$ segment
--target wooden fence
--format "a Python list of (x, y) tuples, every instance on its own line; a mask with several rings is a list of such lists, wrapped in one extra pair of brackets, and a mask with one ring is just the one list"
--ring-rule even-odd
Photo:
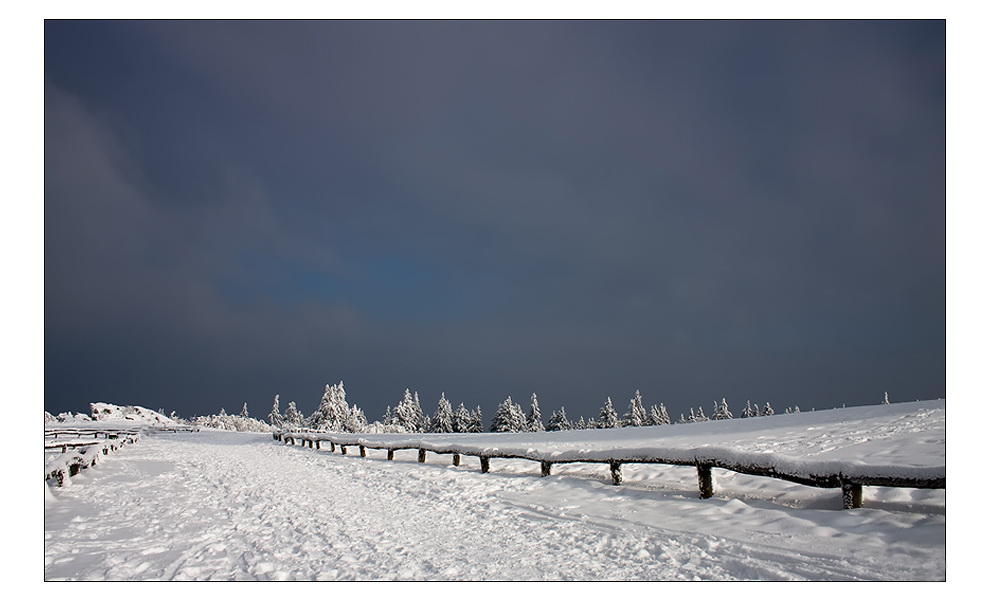
[(843, 509), (861, 508), (863, 500), (863, 486), (874, 486), (921, 489), (945, 489), (945, 475), (928, 475), (914, 476), (873, 474), (811, 473), (806, 470), (782, 468), (778, 465), (761, 464), (757, 462), (732, 460), (699, 453), (692, 458), (633, 455), (623, 455), (619, 450), (611, 457), (580, 458), (576, 457), (551, 459), (529, 455), (499, 452), (480, 452), (476, 450), (450, 447), (427, 449), (417, 445), (361, 442), (354, 442), (353, 437), (337, 436), (328, 433), (302, 430), (274, 431), (273, 438), (288, 444), (320, 449), (322, 443), (329, 443), (331, 453), (340, 447), (341, 454), (346, 455), (348, 447), (358, 447), (360, 456), (365, 458), (367, 448), (387, 451), (387, 459), (392, 461), (396, 450), (417, 450), (419, 463), (425, 462), (427, 450), (436, 454), (451, 454), (453, 466), (459, 466), (463, 455), (479, 457), (481, 473), (489, 473), (491, 459), (522, 459), (539, 462), (542, 476), (550, 476), (553, 464), (574, 463), (596, 463), (608, 465), (613, 485), (622, 484), (622, 464), (659, 464), (696, 467), (701, 499), (711, 498), (714, 493), (712, 469), (717, 468), (754, 476), (769, 477), (814, 487), (841, 489)]
[[(126, 444), (131, 444), (137, 441), (140, 435), (138, 430), (126, 429), (122, 430), (85, 428), (62, 428), (58, 429), (46, 429), (45, 436), (45, 450), (60, 449), (60, 454), (45, 462), (45, 481), (54, 480), (58, 486), (64, 486), (69, 483), (69, 478), (76, 475), (82, 470), (96, 465), (99, 458), (119, 449)], [(85, 439), (92, 434), (93, 440)], [(98, 439), (102, 434), (103, 440)]]

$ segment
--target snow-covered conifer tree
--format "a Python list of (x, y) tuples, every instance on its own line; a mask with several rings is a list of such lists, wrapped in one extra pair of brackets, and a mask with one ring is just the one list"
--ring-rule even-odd
[(720, 403), (714, 400), (714, 410), (711, 419), (716, 420), (732, 419), (733, 415), (729, 409), (725, 396)]
[(275, 395), (272, 410), (268, 416), (269, 422), (273, 427), (278, 428), (283, 428), (283, 419), (280, 413), (279, 408), (279, 395)]
[(699, 411), (695, 416), (695, 421), (703, 422), (704, 421), (709, 421), (709, 418), (704, 414), (703, 409), (700, 405), (699, 407)]
[(574, 424), (574, 429), (580, 430), (587, 429), (588, 427), (585, 419), (582, 415), (576, 424)]
[(430, 431), (436, 433), (448, 433), (455, 432), (454, 425), (454, 414), (449, 401), (445, 397), (443, 392), (438, 402), (437, 410), (432, 417)]
[(889, 404), (889, 397), (887, 392), (885, 391), (884, 395), (884, 399), (883, 404)]
[(567, 418), (565, 409), (562, 406), (560, 409), (553, 412), (549, 420), (547, 429), (550, 431), (557, 431), (570, 430), (572, 426)]
[(597, 426), (599, 428), (605, 429), (610, 428), (616, 428), (620, 425), (618, 417), (612, 405), (610, 397), (607, 397), (607, 401), (600, 410)]
[(642, 401), (642, 397), (640, 391), (636, 389), (634, 397), (630, 401), (629, 408), (623, 417), (622, 424), (623, 427), (635, 427), (647, 425), (649, 423), (649, 419)]
[(531, 404), (529, 413), (527, 417), (527, 422), (528, 430), (534, 432), (540, 432), (545, 431), (536, 393), (534, 392), (531, 398)]
[(652, 405), (649, 420), (649, 425), (667, 425), (671, 423), (671, 420), (665, 407), (662, 403), (659, 405)]
[(346, 418), (343, 423), (343, 430), (347, 432), (359, 433), (365, 431), (367, 427), (367, 421), (365, 413), (355, 404), (350, 407)]
[(403, 401), (397, 406), (394, 413), (399, 426), (405, 429), (405, 431), (415, 433), (425, 431), (424, 423), (425, 419), (418, 398), (418, 393), (412, 394), (406, 389), (404, 395)]
[(297, 428), (302, 426), (304, 422), (304, 417), (297, 409), (294, 401), (290, 401), (283, 419), (283, 426), (291, 428)]
[(469, 432), (470, 422), (470, 413), (466, 408), (462, 401), (453, 413), (452, 425), (454, 433), (465, 433)]
[(741, 417), (744, 418), (753, 417), (757, 415), (757, 410), (753, 406), (749, 400), (747, 400), (746, 407), (741, 413)]
[(509, 396), (506, 400), (499, 404), (493, 416), (490, 428), (491, 432), (513, 432), (512, 413), (512, 409), (514, 404)]
[(239, 415), (240, 417), (247, 418), (249, 417), (247, 405), (247, 403), (245, 402)]
[(774, 415), (774, 411), (771, 405), (768, 400), (768, 402), (766, 402), (764, 407), (762, 413), (763, 416), (767, 416)]
[(483, 418), (482, 410), (480, 406), (476, 406), (476, 408), (470, 413), (469, 428), (467, 431), (470, 433), (480, 433), (484, 431)]

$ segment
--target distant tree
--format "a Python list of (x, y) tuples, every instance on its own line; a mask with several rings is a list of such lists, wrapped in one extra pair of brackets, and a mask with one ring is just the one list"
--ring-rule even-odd
[(683, 413), (680, 414), (680, 417), (678, 423), (688, 423), (692, 421), (694, 421), (693, 417), (693, 408), (691, 411), (691, 416), (687, 419)]
[(515, 403), (509, 397), (499, 405), (493, 417), (491, 428), (491, 432), (521, 432), (529, 430), (525, 414), (523, 412), (521, 406)]
[(671, 423), (671, 421), (666, 408), (662, 403), (659, 405), (652, 405), (649, 418), (649, 425), (667, 425)]
[(729, 409), (725, 396), (720, 403), (714, 400), (714, 410), (711, 419), (714, 420), (719, 420), (732, 419), (733, 415)]
[(742, 418), (747, 418), (751, 417), (758, 416), (758, 408), (753, 406), (749, 400), (747, 400), (746, 407), (742, 412), (741, 415)]
[(887, 392), (885, 391), (884, 395), (884, 399), (883, 404), (889, 404), (889, 397)]
[(566, 414), (566, 412), (562, 406), (560, 409), (553, 412), (549, 420), (547, 429), (550, 431), (560, 431), (572, 429), (572, 426), (568, 420)]
[(528, 430), (534, 432), (541, 432), (546, 430), (542, 422), (542, 418), (536, 393), (534, 392), (531, 398), (530, 410), (527, 419)]
[(573, 429), (580, 430), (588, 429), (588, 427), (585, 419), (582, 415), (574, 426)]
[(309, 418), (309, 428), (324, 431), (353, 431), (348, 429), (351, 416), (351, 410), (346, 401), (346, 395), (342, 381), (332, 386), (327, 384), (323, 395), (317, 409)]
[(283, 423), (285, 427), (296, 428), (303, 426), (305, 420), (303, 415), (297, 410), (296, 405), (294, 401), (290, 401), (283, 419)]
[(480, 406), (476, 406), (476, 408), (471, 412), (468, 433), (480, 433), (484, 431), (482, 410)]
[(384, 426), (396, 426), (397, 424), (391, 405), (387, 405), (387, 406), (380, 423)]
[(452, 425), (454, 433), (466, 433), (470, 432), (471, 422), (471, 415), (462, 402), (453, 413)]
[(709, 421), (709, 418), (705, 415), (701, 406), (700, 405), (698, 409), (698, 413), (695, 416), (695, 421), (703, 422), (705, 421)]
[(761, 414), (761, 415), (765, 416), (769, 416), (774, 415), (774, 411), (769, 401), (767, 402), (766, 402)]
[(454, 426), (454, 414), (449, 401), (445, 397), (443, 392), (438, 402), (437, 410), (432, 417), (430, 431), (436, 433), (450, 433), (455, 431)]
[(619, 427), (620, 423), (617, 415), (612, 405), (611, 398), (607, 396), (607, 400), (600, 410), (597, 427), (602, 429), (615, 428)]
[(245, 402), (239, 415), (240, 417), (244, 417), (245, 418), (249, 417), (247, 405), (247, 403)]
[(350, 407), (346, 417), (342, 425), (344, 431), (356, 433), (364, 432), (368, 425), (365, 413), (355, 404)]
[(279, 408), (279, 395), (275, 395), (273, 404), (273, 408), (268, 417), (270, 425), (277, 428), (283, 428), (283, 419), (280, 413)]
[(418, 393), (412, 395), (407, 388), (404, 394), (403, 401), (399, 403), (394, 412), (397, 424), (407, 432), (416, 433), (425, 431), (424, 423), (426, 420), (419, 402)]
[(630, 401), (629, 408), (623, 417), (622, 426), (627, 427), (637, 427), (649, 424), (649, 418), (643, 405), (642, 398), (640, 391), (636, 390), (634, 397)]

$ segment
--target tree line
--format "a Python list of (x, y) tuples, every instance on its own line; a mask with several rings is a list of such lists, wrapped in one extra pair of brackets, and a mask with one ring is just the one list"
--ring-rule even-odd
[[(480, 405), (470, 410), (461, 402), (455, 409), (443, 392), (432, 415), (424, 412), (417, 392), (406, 389), (403, 398), (394, 408), (390, 404), (381, 419), (369, 423), (363, 411), (356, 405), (348, 405), (342, 381), (335, 385), (328, 385), (315, 412), (307, 417), (298, 410), (294, 401), (289, 403), (284, 414), (280, 410), (279, 395), (275, 395), (272, 409), (268, 416), (268, 423), (275, 428), (306, 428), (321, 431), (365, 433), (478, 433), (486, 431)], [(570, 421), (563, 406), (552, 412), (548, 420), (544, 423), (537, 395), (533, 393), (530, 399), (528, 411), (509, 397), (498, 405), (487, 430), (491, 432), (532, 432), (651, 426), (735, 418), (725, 398), (714, 402), (710, 415), (706, 415), (702, 407), (692, 408), (673, 422), (664, 404), (652, 404), (648, 410), (638, 389), (628, 403), (628, 408), (620, 418), (609, 396), (596, 416)], [(748, 401), (739, 416), (743, 418), (773, 415), (774, 410), (769, 402), (760, 407)], [(800, 410), (796, 407), (786, 409), (787, 414)]]

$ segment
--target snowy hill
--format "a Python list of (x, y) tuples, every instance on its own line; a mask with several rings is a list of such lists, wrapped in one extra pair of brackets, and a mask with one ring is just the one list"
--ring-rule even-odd
[(131, 425), (142, 425), (156, 427), (178, 427), (178, 423), (158, 412), (139, 406), (122, 406), (106, 403), (90, 403), (90, 414), (93, 420), (100, 422), (127, 422)]

